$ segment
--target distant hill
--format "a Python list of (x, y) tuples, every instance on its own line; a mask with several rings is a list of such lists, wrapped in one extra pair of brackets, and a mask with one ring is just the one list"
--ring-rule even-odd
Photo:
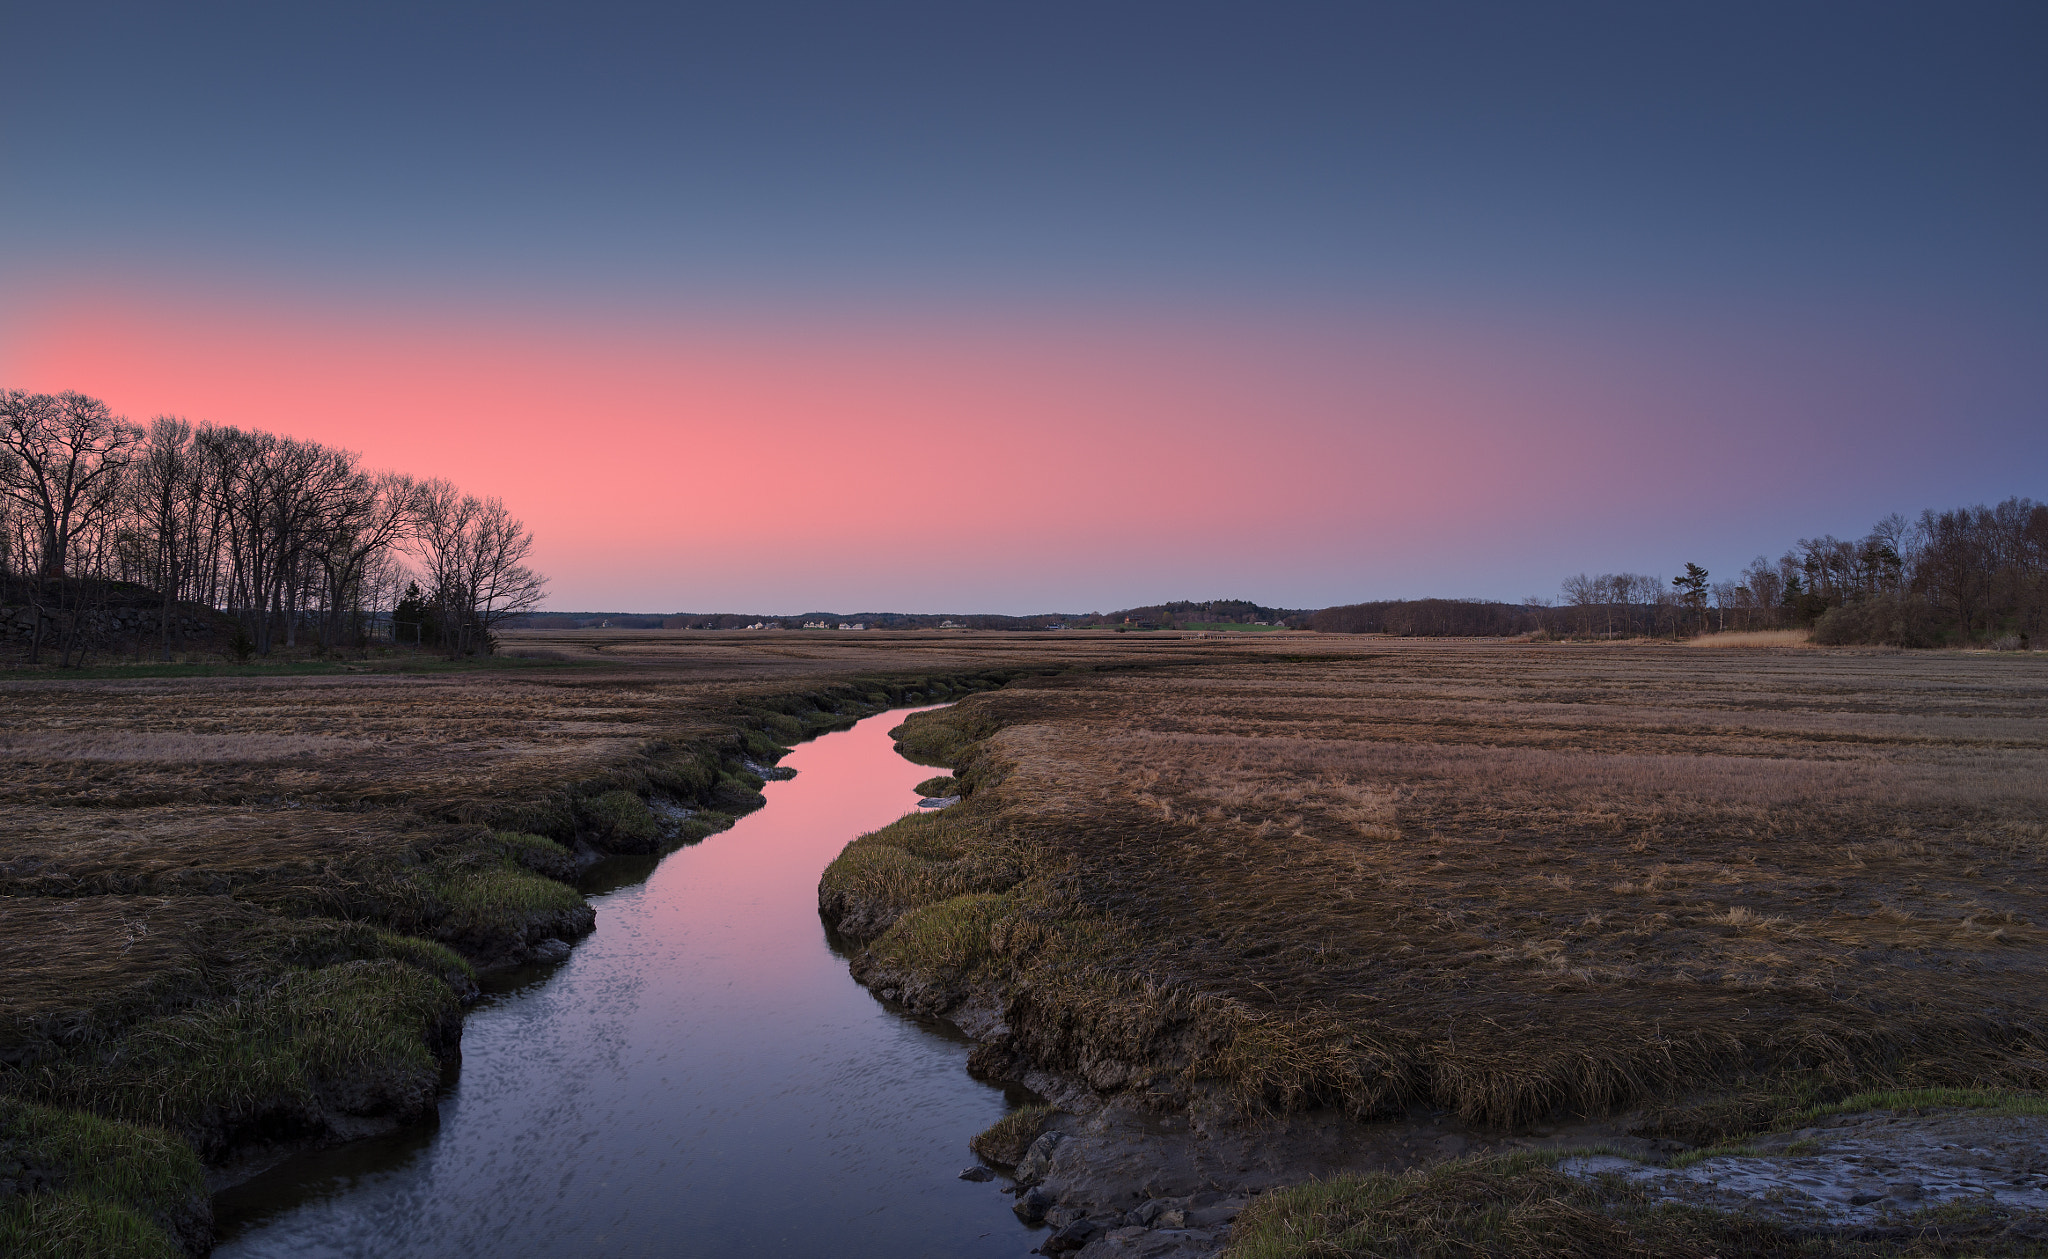
[(677, 613), (667, 614), (590, 612), (544, 612), (527, 614), (507, 623), (509, 628), (564, 629), (598, 628), (731, 630), (744, 628), (758, 623), (800, 630), (806, 623), (861, 624), (873, 629), (935, 629), (949, 624), (965, 628), (991, 630), (1041, 630), (1078, 623), (1083, 619), (1075, 614), (1050, 613), (1021, 616), (982, 614), (914, 614), (883, 612), (842, 613), (814, 611), (795, 615)]
[(1513, 636), (1537, 628), (1532, 612), (1522, 605), (1473, 599), (1428, 599), (1378, 601), (1326, 608), (1306, 616), (1304, 627), (1326, 633), (1381, 633), (1406, 636), (1449, 637)]
[(1242, 600), (1179, 601), (1121, 609), (1110, 613), (1048, 613), (1023, 616), (960, 613), (930, 614), (815, 611), (787, 616), (729, 613), (544, 612), (527, 614), (507, 623), (509, 627), (572, 629), (592, 628), (733, 630), (761, 624), (799, 630), (807, 623), (860, 624), (873, 629), (934, 629), (950, 626), (983, 630), (1041, 631), (1059, 627), (1158, 629), (1273, 626), (1336, 633), (1375, 633), (1436, 637), (1517, 635), (1537, 627), (1528, 609), (1520, 605), (1473, 599), (1417, 599), (1376, 601), (1318, 609), (1284, 609)]
[(1298, 628), (1312, 614), (1309, 610), (1273, 608), (1242, 600), (1212, 600), (1203, 602), (1181, 601), (1125, 609), (1084, 619), (1083, 624), (1110, 626), (1125, 625), (1146, 628), (1174, 628), (1219, 625), (1284, 625)]

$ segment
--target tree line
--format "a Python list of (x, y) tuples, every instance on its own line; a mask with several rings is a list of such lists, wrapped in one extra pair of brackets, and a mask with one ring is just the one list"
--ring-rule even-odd
[(413, 634), (455, 657), (492, 649), (492, 627), (539, 604), (547, 580), (527, 566), (533, 535), (495, 498), (465, 494), (447, 481), (365, 469), (357, 453), (257, 430), (158, 417), (146, 426), (131, 423), (89, 395), (0, 391), (0, 602), (28, 609), (30, 661), (49, 646), (69, 666), (109, 638), (110, 608), (149, 605), (163, 660), (172, 655), (179, 608), (194, 605), (233, 619), (237, 655), (262, 655), (309, 640), (325, 650), (362, 646), (410, 594), (422, 621)]
[(1846, 540), (1830, 535), (1799, 539), (1776, 559), (1759, 555), (1735, 577), (1715, 582), (1696, 564), (1672, 581), (1631, 573), (1568, 577), (1556, 605), (1544, 598), (1526, 601), (1541, 629), (1604, 636), (1731, 630), (1810, 628), (1815, 641), (1827, 644), (1887, 644), (1907, 647), (1996, 643), (2019, 647), (2037, 644), (2048, 625), (2048, 505), (2017, 496), (1994, 505), (1923, 511), (1916, 520), (1892, 513), (1859, 538)]

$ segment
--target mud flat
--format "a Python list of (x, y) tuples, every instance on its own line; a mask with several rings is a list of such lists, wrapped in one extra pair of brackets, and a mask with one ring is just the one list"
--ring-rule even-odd
[[(2040, 1220), (2024, 1179), (2043, 1154), (2031, 1120), (2013, 1127), (2047, 1085), (2042, 866), (2048, 855), (2048, 668), (1987, 655), (1392, 642), (1365, 651), (1313, 653), (1296, 641), (1142, 675), (1029, 679), (904, 723), (906, 753), (956, 771), (959, 805), (902, 821), (853, 843), (820, 882), (821, 912), (862, 943), (852, 973), (880, 994), (955, 1021), (976, 1037), (975, 1071), (1031, 1087), (1055, 1108), (1007, 1135), (1021, 1213), (1055, 1225), (1048, 1249), (1088, 1254), (1674, 1253), (2028, 1253)], [(1886, 1119), (1871, 1092), (1903, 1091), (1975, 1142), (2009, 1150), (2012, 1194), (1891, 1199), (1889, 1222), (1743, 1207), (1808, 1189), (1727, 1170), (1769, 1148), (1831, 1105)]]

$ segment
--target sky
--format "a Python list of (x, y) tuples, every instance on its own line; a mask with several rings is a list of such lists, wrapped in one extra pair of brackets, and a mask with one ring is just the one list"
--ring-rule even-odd
[(0, 387), (88, 392), (125, 414), (261, 427), (359, 450), (366, 461), (499, 496), (531, 527), (557, 610), (1088, 612), (1192, 597), (1301, 608), (1389, 597), (1552, 595), (1570, 573), (1707, 567), (1720, 578), (1807, 535), (1859, 535), (1881, 516), (2048, 492), (2048, 8), (2038, 3), (1207, 3), (58, 5), (0, 2)]

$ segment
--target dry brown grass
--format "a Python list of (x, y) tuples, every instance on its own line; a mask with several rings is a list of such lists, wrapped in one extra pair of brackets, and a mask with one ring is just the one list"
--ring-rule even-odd
[(1732, 631), (1702, 635), (1689, 641), (1689, 645), (1701, 647), (1795, 647), (1811, 645), (1811, 631), (1802, 629), (1782, 629), (1774, 630)]
[[(1081, 1072), (1099, 1086), (1175, 1095), (1204, 1079), (1223, 1079), (1250, 1103), (1331, 1103), (1370, 1113), (1427, 1101), (1481, 1122), (1512, 1125), (1558, 1109), (1602, 1112), (1745, 1076), (1786, 1076), (1820, 1089), (1884, 1082), (2048, 1084), (2048, 945), (2041, 883), (2048, 854), (2048, 668), (2010, 657), (1409, 643), (1355, 653), (1099, 678), (1036, 680), (912, 722), (984, 735), (965, 760), (972, 793), (947, 824), (1003, 847), (1029, 876), (1002, 893), (1015, 910), (984, 933), (1006, 971), (1011, 1054)], [(949, 891), (944, 860), (916, 863), (920, 886)], [(848, 855), (879, 867), (888, 831)], [(914, 956), (884, 935), (877, 955)]]
[[(167, 1126), (212, 1160), (228, 1157), (249, 1133), (290, 1132), (314, 1137), (351, 1115), (415, 1116), (429, 1111), (475, 965), (520, 961), (541, 941), (588, 931), (592, 911), (572, 886), (573, 846), (637, 853), (703, 834), (761, 799), (744, 767), (819, 729), (889, 704), (938, 702), (1028, 670), (1123, 662), (1145, 654), (1117, 642), (990, 635), (890, 635), (792, 648), (737, 634), (508, 634), (515, 659), (497, 668), (407, 670), (404, 660), (327, 673), (170, 677), (13, 674), (0, 679), (0, 1098), (45, 1104), (75, 1129), (81, 1115)], [(0, 1232), (61, 1233), (59, 1248), (92, 1251), (90, 1220), (63, 1218), (52, 1190), (0, 1221)], [(648, 804), (657, 796), (696, 807), (678, 834)], [(171, 1244), (139, 1220), (144, 1242)], [(93, 1210), (125, 1210), (121, 1194)]]

